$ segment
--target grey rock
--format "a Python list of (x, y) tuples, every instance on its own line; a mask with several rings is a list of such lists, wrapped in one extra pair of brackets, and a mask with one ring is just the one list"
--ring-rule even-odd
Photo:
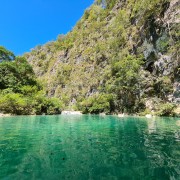
[(172, 73), (173, 73), (174, 68), (173, 61), (171, 57), (172, 56), (165, 55), (161, 55), (161, 56), (154, 64), (154, 74), (158, 75), (160, 74), (166, 76), (171, 74)]

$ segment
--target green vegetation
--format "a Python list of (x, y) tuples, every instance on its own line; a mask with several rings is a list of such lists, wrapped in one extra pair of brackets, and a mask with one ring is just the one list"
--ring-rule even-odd
[(164, 103), (166, 104), (161, 104), (161, 105), (158, 112), (157, 111), (156, 115), (161, 116), (175, 116), (174, 110), (176, 106), (174, 104), (168, 103)]
[(115, 93), (115, 103), (117, 107), (116, 109), (118, 109), (122, 112), (135, 112), (137, 111), (136, 106), (138, 106), (138, 104), (136, 104), (139, 96), (139, 80), (138, 82), (139, 76), (139, 72), (140, 66), (142, 62), (141, 59), (138, 59), (135, 57), (128, 55), (129, 56), (125, 57), (119, 61), (117, 61), (113, 62), (112, 67), (112, 77), (116, 78), (115, 79), (113, 84), (111, 84), (111, 92)]
[(13, 53), (2, 46), (0, 46), (0, 62), (5, 61), (10, 61), (15, 59), (15, 57)]
[(105, 112), (103, 113), (110, 114), (112, 112), (113, 108), (113, 99), (112, 95), (106, 94), (95, 94), (95, 95), (90, 97), (82, 102), (80, 106), (82, 106), (79, 108), (83, 110), (81, 111), (86, 114), (87, 113), (97, 114), (101, 113)]
[(38, 84), (36, 82), (34, 73), (32, 68), (28, 63), (25, 58), (19, 57), (18, 57), (14, 60), (16, 61), (4, 61), (0, 63), (0, 88), (1, 90), (10, 89), (15, 92), (19, 92), (21, 87), (27, 85), (33, 86)]
[[(61, 112), (60, 107), (61, 109), (61, 105), (56, 98), (47, 98), (42, 90), (42, 88), (36, 79), (34, 72), (32, 68), (24, 57), (16, 57), (10, 52), (4, 48), (0, 48), (3, 49), (3, 60), (0, 64), (0, 111), (4, 113), (16, 114), (17, 115), (40, 114), (57, 114)], [(14, 60), (10, 57), (14, 57)]]

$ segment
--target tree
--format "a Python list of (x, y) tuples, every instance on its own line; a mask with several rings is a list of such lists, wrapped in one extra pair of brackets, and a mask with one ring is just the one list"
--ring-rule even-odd
[(0, 46), (0, 62), (5, 61), (11, 61), (15, 59), (15, 55), (10, 51), (6, 49), (2, 46)]
[(116, 93), (116, 103), (117, 109), (118, 109), (123, 112), (126, 111), (130, 112), (133, 111), (138, 95), (139, 91), (138, 83), (139, 73), (140, 66), (142, 62), (140, 58), (137, 58), (129, 55), (118, 61), (115, 61), (113, 65), (112, 63), (112, 76), (116, 78), (115, 79), (113, 83), (111, 91)]
[(2, 61), (4, 62), (0, 63), (0, 89), (4, 89), (9, 88), (13, 90), (14, 92), (18, 92), (21, 87), (25, 85), (29, 85), (33, 86), (38, 84), (37, 83), (35, 79), (35, 75), (32, 68), (26, 60), (27, 59), (20, 57), (18, 57), (12, 62)]

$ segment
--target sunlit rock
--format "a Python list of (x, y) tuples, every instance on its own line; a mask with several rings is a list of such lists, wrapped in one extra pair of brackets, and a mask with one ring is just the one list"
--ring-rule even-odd
[(79, 111), (62, 111), (62, 113), (60, 114), (65, 115), (81, 115), (83, 114)]

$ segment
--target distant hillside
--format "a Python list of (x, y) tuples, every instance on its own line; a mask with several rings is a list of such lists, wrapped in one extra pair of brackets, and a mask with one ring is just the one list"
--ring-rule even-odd
[(180, 0), (146, 0), (142, 1), (136, 0), (97, 0), (90, 8), (86, 10), (83, 16), (73, 29), (73, 30), (66, 35), (59, 35), (57, 40), (35, 48), (31, 52), (24, 55), (32, 66), (36, 74), (43, 85), (48, 96), (58, 98), (62, 101), (64, 109), (82, 110), (86, 113), (97, 113), (104, 112), (109, 113), (116, 112), (135, 113), (139, 112), (150, 113), (154, 113), (158, 115), (173, 115), (173, 109), (180, 104), (180, 74), (179, 45)]

